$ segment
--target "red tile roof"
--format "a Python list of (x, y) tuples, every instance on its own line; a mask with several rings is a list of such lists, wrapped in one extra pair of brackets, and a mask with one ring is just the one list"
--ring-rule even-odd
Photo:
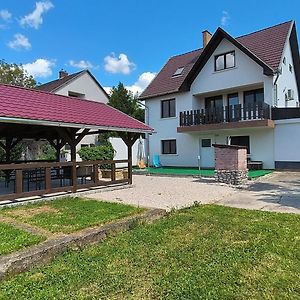
[(114, 108), (103, 103), (64, 96), (36, 90), (1, 84), (0, 85), (0, 117), (28, 119), (34, 121), (38, 120), (61, 123), (69, 123), (87, 127), (106, 127), (118, 129), (127, 129), (134, 132), (147, 131), (153, 131), (150, 127), (139, 121)]
[[(291, 27), (292, 21), (291, 21), (239, 37), (234, 39), (251, 52), (272, 69), (275, 71), (279, 68), (280, 61), (286, 40)], [(200, 57), (203, 49), (199, 49), (184, 54), (171, 57), (165, 65), (154, 79), (141, 95), (140, 98), (144, 99), (167, 94), (178, 92), (182, 84), (194, 65)], [(172, 77), (173, 73), (180, 67), (184, 67), (184, 71), (182, 76)]]

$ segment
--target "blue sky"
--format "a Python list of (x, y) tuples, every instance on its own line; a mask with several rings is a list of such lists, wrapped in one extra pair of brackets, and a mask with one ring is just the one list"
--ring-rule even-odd
[(170, 56), (190, 51), (202, 47), (202, 31), (206, 29), (213, 33), (219, 25), (232, 35), (237, 36), (292, 19), (300, 26), (300, 5), (299, 0), (288, 0), (284, 1), (274, 0), (246, 1), (230, 0), (226, 1), (166, 0), (150, 0), (146, 1), (130, 0), (103, 1), (95, 0), (78, 1), (62, 0), (42, 0), (38, 1), (2, 0), (0, 4), (0, 48), (1, 58), (9, 62), (22, 63), (26, 68), (39, 82), (43, 83), (57, 78), (58, 71), (62, 68), (71, 73), (88, 67), (103, 86), (108, 87), (115, 85), (120, 81), (130, 88), (135, 91), (141, 91), (160, 69)]

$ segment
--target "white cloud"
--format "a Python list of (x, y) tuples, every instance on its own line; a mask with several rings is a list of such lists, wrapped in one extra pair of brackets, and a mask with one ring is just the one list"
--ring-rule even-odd
[[(143, 91), (150, 83), (154, 78), (156, 75), (156, 73), (149, 72), (145, 72), (141, 74), (138, 79), (133, 85), (125, 86), (126, 89), (130, 91), (135, 95), (136, 94), (141, 94)], [(107, 94), (110, 94), (112, 87), (103, 87)]]
[(31, 63), (24, 64), (23, 67), (28, 73), (34, 77), (39, 77), (43, 78), (48, 77), (52, 75), (52, 68), (55, 64), (53, 61), (45, 59), (40, 58), (35, 61)]
[(110, 95), (112, 87), (103, 87), (104, 91), (105, 90), (108, 95)]
[(121, 73), (126, 75), (131, 73), (131, 71), (135, 68), (135, 64), (132, 62), (130, 62), (126, 54), (121, 53), (117, 58), (113, 52), (111, 55), (105, 57), (104, 59), (105, 65), (104, 67), (107, 72), (116, 74), (117, 73)]
[(138, 79), (134, 84), (130, 86), (126, 86), (127, 89), (133, 92), (133, 94), (139, 93), (137, 94), (139, 94), (143, 92), (143, 91), (155, 77), (156, 73), (149, 72), (145, 72), (141, 74)]
[(0, 10), (0, 19), (4, 20), (5, 21), (9, 21), (11, 19), (12, 15), (8, 10), (5, 9), (1, 9), (3, 10)]
[(22, 49), (29, 50), (31, 48), (31, 44), (26, 36), (23, 35), (19, 33), (14, 35), (14, 40), (10, 41), (8, 44), (9, 47), (13, 49), (18, 50)]
[(228, 12), (227, 11), (223, 11), (222, 14), (221, 21), (220, 21), (222, 26), (224, 26), (228, 25), (229, 19), (230, 21), (230, 16)]
[(36, 6), (33, 12), (21, 18), (20, 23), (23, 26), (27, 26), (32, 27), (36, 29), (40, 28), (39, 27), (43, 22), (43, 17), (42, 15), (49, 10), (55, 6), (49, 1), (39, 1), (41, 2), (36, 2)]
[(81, 60), (77, 62), (73, 60), (69, 60), (69, 65), (76, 68), (83, 69), (91, 69), (96, 68), (92, 63), (87, 60)]

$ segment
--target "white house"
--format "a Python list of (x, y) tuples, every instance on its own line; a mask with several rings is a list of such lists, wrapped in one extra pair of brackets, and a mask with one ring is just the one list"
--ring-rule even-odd
[(265, 169), (284, 168), (300, 168), (300, 115), (299, 102), (300, 80), (300, 61), (295, 21), (288, 22), (235, 38), (219, 27), (213, 35), (207, 31), (203, 31), (203, 48), (170, 58), (155, 78), (140, 96), (148, 108), (149, 125), (157, 131), (149, 139), (149, 156), (159, 155), (163, 166), (196, 166), (200, 163), (202, 168), (214, 168), (214, 144), (231, 144), (247, 146), (250, 167), (262, 164)]
[[(69, 74), (66, 71), (62, 70), (59, 73), (59, 78), (53, 81), (38, 86), (38, 89), (56, 94), (75, 97), (83, 99), (106, 103), (109, 101), (109, 97), (101, 85), (89, 70), (83, 70), (77, 73)], [(116, 152), (115, 159), (122, 159), (127, 158), (127, 148), (123, 141), (119, 138), (111, 138), (110, 140)], [(77, 146), (76, 150), (78, 151), (82, 147), (90, 147), (96, 145), (98, 141), (97, 140), (98, 135), (86, 135), (82, 140)], [(133, 147), (133, 164), (136, 164), (137, 150), (137, 142)], [(68, 160), (70, 160), (70, 153), (67, 153)], [(77, 160), (81, 160), (78, 154), (77, 155)]]

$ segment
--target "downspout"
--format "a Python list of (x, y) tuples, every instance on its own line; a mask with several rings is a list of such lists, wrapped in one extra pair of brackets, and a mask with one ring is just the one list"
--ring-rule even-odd
[(277, 106), (278, 95), (277, 82), (279, 78), (280, 74), (281, 76), (281, 72), (282, 71), (278, 70), (275, 72), (276, 76), (275, 80), (273, 84), (274, 97), (273, 101), (274, 99), (274, 106)]

